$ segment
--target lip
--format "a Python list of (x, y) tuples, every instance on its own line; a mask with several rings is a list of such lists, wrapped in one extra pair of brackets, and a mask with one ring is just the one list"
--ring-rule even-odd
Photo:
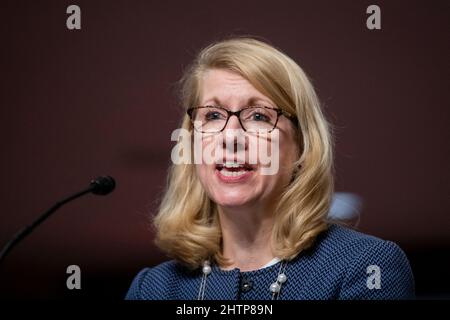
[(222, 175), (220, 171), (217, 169), (215, 169), (215, 173), (218, 178), (221, 182), (228, 183), (240, 183), (248, 181), (252, 176), (255, 172), (254, 170), (250, 170), (243, 174), (239, 176), (226, 176)]

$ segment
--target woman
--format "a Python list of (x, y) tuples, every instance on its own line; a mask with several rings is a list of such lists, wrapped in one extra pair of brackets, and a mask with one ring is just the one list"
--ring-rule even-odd
[[(157, 232), (156, 244), (174, 260), (141, 271), (135, 278), (126, 297), (128, 299), (307, 299), (395, 299), (412, 298), (414, 294), (413, 278), (406, 256), (396, 244), (357, 232), (331, 223), (327, 218), (333, 191), (332, 140), (329, 127), (320, 109), (318, 99), (306, 75), (294, 61), (278, 50), (263, 42), (248, 38), (236, 38), (213, 44), (201, 51), (182, 79), (181, 101), (187, 109), (181, 128), (201, 134), (200, 142), (203, 151), (212, 146), (215, 162), (197, 161), (193, 164), (177, 164), (172, 166), (167, 189), (154, 222)], [(250, 163), (252, 145), (268, 140), (272, 153), (271, 162), (277, 162), (276, 170), (266, 174), (267, 163), (263, 164), (259, 154), (256, 162)]]

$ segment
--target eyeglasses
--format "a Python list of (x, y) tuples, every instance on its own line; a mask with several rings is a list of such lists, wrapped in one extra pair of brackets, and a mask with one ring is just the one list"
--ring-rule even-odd
[(259, 132), (261, 131), (270, 132), (274, 130), (278, 122), (280, 115), (283, 115), (295, 123), (296, 117), (281, 109), (264, 106), (249, 106), (234, 112), (219, 106), (200, 106), (198, 107), (193, 107), (188, 109), (187, 112), (194, 126), (195, 130), (204, 133), (218, 133), (224, 130), (231, 116), (235, 115), (238, 119), (240, 124), (244, 131), (249, 132)]

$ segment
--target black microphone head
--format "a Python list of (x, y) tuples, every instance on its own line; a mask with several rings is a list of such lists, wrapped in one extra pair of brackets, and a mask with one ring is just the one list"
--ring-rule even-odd
[(115, 189), (115, 185), (116, 185), (115, 181), (112, 177), (108, 176), (100, 176), (102, 177), (97, 177), (96, 179), (91, 181), (90, 186), (92, 189), (92, 193), (98, 195), (106, 195), (113, 191)]

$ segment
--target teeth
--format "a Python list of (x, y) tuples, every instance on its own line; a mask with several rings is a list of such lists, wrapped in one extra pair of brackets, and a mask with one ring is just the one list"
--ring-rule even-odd
[(236, 168), (243, 167), (243, 164), (235, 163), (228, 162), (223, 165), (223, 166), (227, 168)]
[(221, 170), (220, 172), (223, 176), (232, 177), (240, 176), (246, 173), (247, 171), (243, 170), (245, 171), (233, 171)]

